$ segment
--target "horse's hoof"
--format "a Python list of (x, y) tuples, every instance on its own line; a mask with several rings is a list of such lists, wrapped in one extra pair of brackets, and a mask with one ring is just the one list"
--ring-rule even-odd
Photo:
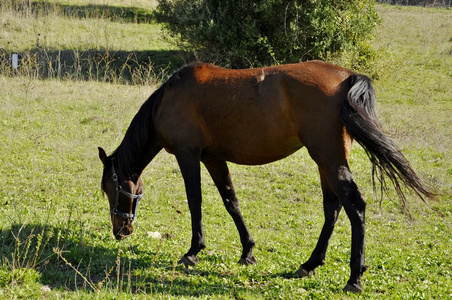
[(194, 255), (190, 256), (183, 256), (178, 262), (178, 264), (183, 264), (187, 267), (188, 266), (194, 266), (199, 263), (199, 259)]
[(300, 278), (304, 277), (311, 276), (315, 275), (315, 270), (311, 270), (309, 271), (305, 269), (302, 267), (300, 267), (296, 272), (296, 273)]
[(255, 260), (254, 256), (250, 256), (252, 257), (248, 257), (244, 259), (245, 258), (241, 258), (238, 262), (238, 264), (247, 265), (253, 265), (257, 263), (256, 258)]
[(343, 290), (345, 292), (358, 293), (362, 293), (363, 291), (362, 285), (359, 283), (353, 284), (347, 283)]

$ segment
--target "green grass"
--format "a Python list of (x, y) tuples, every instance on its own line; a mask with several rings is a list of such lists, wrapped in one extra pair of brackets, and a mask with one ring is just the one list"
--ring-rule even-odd
[(41, 2), (33, 1), (17, 1), (17, 6), (6, 0), (0, 2), (0, 69), (3, 73), (12, 72), (8, 68), (12, 53), (19, 53), (21, 68), (14, 73), (42, 78), (79, 80), (80, 79), (112, 82), (116, 83), (149, 84), (166, 77), (181, 65), (192, 59), (191, 55), (177, 49), (175, 42), (162, 31), (161, 25), (156, 23), (152, 10), (156, 5), (155, 1), (148, 1), (148, 7), (144, 6), (145, 1), (125, 1), (118, 7), (120, 1), (79, 1), (68, 4), (64, 1)]
[(3, 30), (2, 41), (5, 45), (5, 49), (20, 52), (37, 48), (41, 48), (49, 50), (100, 50), (107, 49), (127, 51), (176, 50), (164, 37), (160, 25), (155, 23), (148, 23), (140, 24), (122, 20), (114, 21), (100, 17), (90, 18), (80, 18), (76, 16), (66, 16), (54, 11), (33, 16), (22, 15), (24, 13), (11, 10), (2, 13)]
[[(329, 248), (326, 265), (318, 269), (314, 277), (299, 279), (291, 275), (309, 256), (315, 245), (323, 222), (322, 201), (317, 169), (305, 150), (276, 163), (254, 167), (229, 165), (245, 218), (257, 243), (255, 250), (258, 265), (246, 267), (237, 264), (241, 251), (238, 234), (207, 172), (203, 169), (204, 220), (207, 248), (201, 252), (199, 265), (189, 270), (175, 264), (188, 249), (190, 238), (190, 220), (182, 178), (174, 158), (164, 152), (160, 153), (143, 174), (145, 193), (138, 212), (139, 227), (131, 238), (118, 242), (112, 237), (107, 200), (100, 191), (101, 163), (97, 156), (97, 145), (111, 152), (118, 146), (130, 121), (142, 103), (154, 91), (155, 86), (110, 84), (94, 77), (87, 81), (72, 81), (76, 76), (38, 80), (34, 73), (14, 76), (4, 67), (0, 79), (0, 238), (0, 297), (7, 299), (146, 299), (191, 298), (208, 299), (345, 299), (443, 299), (452, 297), (452, 215), (452, 121), (452, 62), (450, 34), (452, 11), (446, 10), (379, 6), (384, 21), (375, 41), (382, 55), (377, 62), (380, 78), (376, 83), (379, 113), (386, 130), (397, 142), (420, 175), (440, 192), (439, 202), (431, 204), (442, 216), (429, 209), (413, 196), (408, 197), (414, 222), (402, 210), (394, 192), (384, 196), (380, 205), (380, 195), (372, 192), (370, 165), (362, 149), (355, 144), (351, 156), (351, 166), (356, 180), (368, 201), (366, 258), (370, 269), (363, 275), (364, 295), (345, 295), (341, 290), (349, 276), (350, 226), (346, 215), (342, 212)], [(139, 36), (140, 28), (148, 28), (149, 23), (123, 22), (100, 19), (56, 16), (52, 28), (60, 26), (59, 20), (68, 26), (67, 49), (93, 49), (81, 37), (84, 31), (74, 29), (82, 23), (106, 26), (112, 37), (116, 27)], [(14, 28), (32, 30), (39, 18), (2, 15), (0, 30), (10, 32), (3, 20), (16, 24)], [(118, 38), (112, 51), (159, 50), (148, 45), (133, 45)], [(34, 35), (23, 34), (18, 46), (24, 51), (35, 42)], [(63, 49), (63, 38), (47, 38), (47, 48)], [(98, 41), (99, 49), (105, 47), (102, 30), (90, 41)], [(153, 240), (147, 233), (161, 232), (166, 238)], [(46, 36), (53, 36), (54, 29), (48, 29)], [(80, 5), (97, 3), (80, 0)]]

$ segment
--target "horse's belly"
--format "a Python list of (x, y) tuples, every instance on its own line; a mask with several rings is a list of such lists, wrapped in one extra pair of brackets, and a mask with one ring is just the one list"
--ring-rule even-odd
[(226, 144), (221, 143), (216, 148), (215, 146), (210, 149), (206, 149), (203, 157), (207, 159), (211, 157), (239, 164), (250, 165), (259, 165), (273, 162), (284, 158), (292, 154), (304, 146), (296, 136), (282, 140), (259, 140), (257, 137), (257, 140), (250, 139), (245, 141), (239, 139)]

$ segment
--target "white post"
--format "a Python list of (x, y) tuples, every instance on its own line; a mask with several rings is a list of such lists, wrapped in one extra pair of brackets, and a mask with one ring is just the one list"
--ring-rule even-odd
[(18, 54), (12, 54), (12, 66), (14, 69), (18, 69)]

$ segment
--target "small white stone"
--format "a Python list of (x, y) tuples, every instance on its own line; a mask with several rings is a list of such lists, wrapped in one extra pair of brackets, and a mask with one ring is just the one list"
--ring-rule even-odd
[(51, 290), (51, 288), (47, 285), (45, 285), (41, 287), (41, 291), (44, 292), (50, 292)]
[(147, 234), (148, 238), (159, 239), (163, 238), (162, 237), (162, 235), (158, 232), (147, 232)]

